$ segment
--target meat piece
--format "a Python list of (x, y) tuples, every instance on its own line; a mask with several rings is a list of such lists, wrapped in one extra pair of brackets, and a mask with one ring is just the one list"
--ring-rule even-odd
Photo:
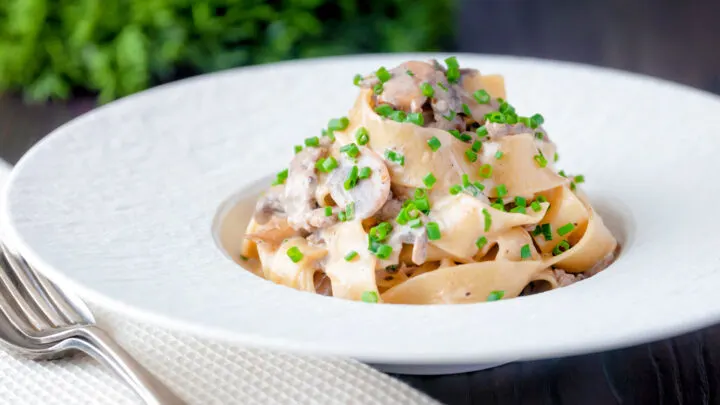
[[(338, 158), (339, 166), (331, 172), (327, 179), (332, 198), (340, 208), (346, 209), (349, 204), (354, 203), (355, 219), (365, 219), (371, 217), (383, 207), (390, 194), (390, 175), (383, 159), (374, 152), (368, 148), (362, 147), (356, 161), (352, 161), (344, 153)], [(345, 190), (344, 185), (354, 165), (359, 170), (366, 167), (371, 168), (371, 176), (366, 179), (359, 179), (354, 187)]]
[(288, 221), (294, 229), (312, 232), (317, 229), (331, 225), (338, 219), (335, 215), (326, 218), (323, 208), (320, 208), (315, 198), (318, 179), (315, 169), (315, 162), (327, 154), (327, 147), (321, 143), (321, 147), (309, 147), (296, 154), (290, 164), (283, 199), (284, 207), (288, 217)]
[(583, 274), (576, 274), (568, 273), (563, 270), (558, 269), (554, 269), (553, 274), (557, 281), (559, 287), (563, 287), (568, 286), (576, 282), (583, 280), (588, 277)]
[(273, 216), (285, 214), (285, 210), (283, 200), (285, 189), (284, 185), (279, 185), (271, 188), (259, 199), (256, 205), (254, 217), (256, 222), (261, 225), (265, 224), (270, 221)]
[(377, 213), (377, 217), (381, 220), (388, 221), (397, 217), (402, 208), (402, 201), (396, 199), (391, 196)]

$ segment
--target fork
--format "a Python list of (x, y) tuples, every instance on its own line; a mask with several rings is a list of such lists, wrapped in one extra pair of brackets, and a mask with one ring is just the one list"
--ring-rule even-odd
[(91, 312), (80, 299), (61, 289), (33, 269), (25, 260), (9, 251), (5, 245), (0, 244), (0, 341), (13, 350), (34, 359), (51, 359), (64, 357), (78, 351), (82, 351), (110, 367), (148, 404), (185, 404), (181, 399), (122, 348), (107, 334), (97, 326)]

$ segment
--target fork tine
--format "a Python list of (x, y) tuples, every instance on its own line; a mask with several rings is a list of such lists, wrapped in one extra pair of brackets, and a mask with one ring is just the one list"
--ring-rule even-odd
[(48, 303), (42, 296), (39, 286), (33, 281), (34, 277), (29, 277), (27, 269), (4, 245), (0, 245), (4, 254), (4, 258), (9, 265), (6, 272), (17, 281), (19, 294), (18, 303), (23, 311), (29, 316), (42, 317), (46, 319), (45, 323), (37, 328), (62, 326), (65, 322), (62, 318)]
[(71, 324), (94, 323), (94, 318), (88, 311), (84, 311), (80, 308), (61, 290), (55, 287), (55, 284), (43, 276), (22, 259), (25, 264), (30, 276), (34, 278), (38, 285), (43, 291), (47, 300), (53, 305), (57, 312)]
[[(11, 277), (11, 273), (16, 273), (7, 257), (0, 255), (2, 262), (2, 271), (0, 271), (0, 285), (3, 289), (4, 294), (0, 294), (3, 295), (4, 305), (2, 304), (3, 312), (11, 310), (13, 302), (17, 309), (24, 317), (29, 326), (37, 330), (47, 329), (49, 320), (39, 315), (36, 311), (28, 302), (15, 285)], [(12, 315), (5, 313), (10, 317)]]

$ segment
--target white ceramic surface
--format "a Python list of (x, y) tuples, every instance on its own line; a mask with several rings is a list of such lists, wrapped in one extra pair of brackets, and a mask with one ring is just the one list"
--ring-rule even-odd
[(510, 100), (521, 111), (543, 113), (551, 137), (559, 145), (561, 169), (587, 175), (586, 191), (624, 246), (619, 260), (596, 277), (569, 287), (534, 296), (483, 304), (447, 306), (374, 305), (313, 295), (278, 286), (243, 271), (217, 248), (210, 231), (219, 204), (244, 187), (284, 167), (292, 156), (292, 145), (320, 131), (330, 117), (345, 115), (358, 91), (351, 84), (353, 75), (422, 55), (379, 55), (294, 62), (236, 70), (163, 86), (100, 108), (58, 129), (34, 147), (15, 168), (4, 198), (7, 240), (50, 277), (116, 309), (164, 325), (250, 345), (317, 354), (340, 355), (388, 365), (468, 365), (573, 354), (628, 345), (681, 333), (720, 321), (720, 301), (715, 298), (720, 279), (720, 217), (711, 213), (720, 193), (713, 176), (720, 171), (720, 140), (715, 133), (720, 126), (720, 101), (716, 97), (678, 85), (625, 73), (562, 63), (502, 57), (459, 55), (460, 64), (505, 75)]

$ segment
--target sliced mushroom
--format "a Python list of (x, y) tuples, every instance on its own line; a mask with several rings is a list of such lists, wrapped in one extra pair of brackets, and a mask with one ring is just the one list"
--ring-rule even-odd
[(327, 148), (324, 144), (317, 147), (309, 147), (296, 154), (290, 164), (283, 197), (284, 207), (287, 214), (289, 224), (296, 229), (300, 229), (310, 232), (333, 224), (337, 219), (336, 215), (326, 216), (323, 208), (320, 208), (316, 200), (316, 189), (318, 185), (318, 178), (316, 172), (315, 165), (318, 160), (327, 154)]
[[(421, 112), (426, 113), (431, 109), (431, 114), (425, 116), (425, 125), (442, 129), (464, 129), (465, 125), (463, 119), (457, 114), (462, 112), (463, 99), (469, 97), (458, 83), (448, 83), (445, 70), (435, 59), (426, 62), (416, 61), (410, 61), (390, 70), (391, 78), (383, 84), (383, 92), (376, 97), (377, 104), (388, 104), (399, 110), (407, 112)], [(361, 82), (361, 86), (371, 88), (380, 83), (376, 76), (370, 75)], [(421, 86), (424, 82), (433, 87), (433, 97), (427, 97), (423, 92)]]
[[(338, 206), (345, 210), (350, 203), (354, 203), (355, 219), (365, 219), (372, 216), (381, 209), (388, 199), (390, 192), (390, 175), (383, 159), (370, 149), (362, 147), (356, 163), (342, 153), (338, 160), (340, 165), (328, 177), (328, 183), (332, 197)], [(371, 168), (371, 176), (366, 179), (359, 179), (354, 187), (345, 190), (345, 183), (355, 165), (359, 170), (366, 167)]]
[(539, 127), (535, 129), (530, 128), (521, 123), (511, 124), (487, 122), (485, 125), (489, 135), (493, 140), (505, 136), (521, 134), (530, 134), (543, 133), (543, 138), (546, 138), (546, 133), (542, 127)]
[(397, 242), (404, 244), (412, 244), (413, 246), (411, 260), (417, 265), (422, 265), (427, 260), (428, 246), (428, 241), (426, 227), (412, 228), (406, 225), (402, 225), (394, 224), (394, 228), (389, 243), (391, 245), (397, 244)]

